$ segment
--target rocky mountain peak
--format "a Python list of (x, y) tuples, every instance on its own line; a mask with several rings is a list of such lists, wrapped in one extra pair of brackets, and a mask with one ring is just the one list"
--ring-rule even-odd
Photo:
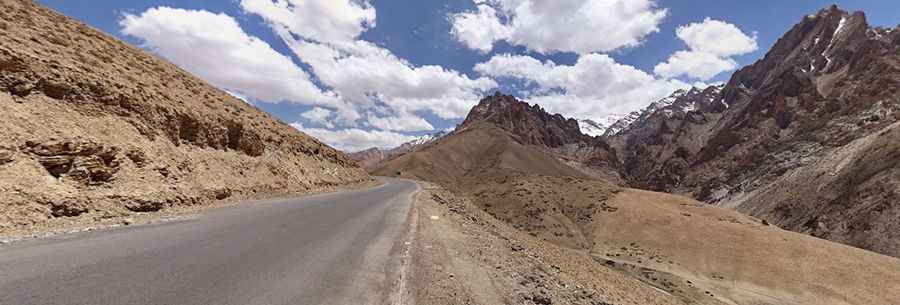
[(484, 98), (472, 109), (465, 120), (457, 129), (456, 133), (460, 133), (484, 123), (488, 123), (506, 131), (518, 143), (537, 147), (561, 159), (584, 166), (595, 172), (605, 172), (601, 174), (611, 179), (618, 179), (614, 169), (618, 167), (618, 162), (615, 151), (600, 137), (590, 136), (582, 133), (578, 120), (565, 117), (559, 114), (551, 114), (538, 105), (531, 105), (514, 97), (497, 92), (493, 95)]
[(837, 72), (850, 64), (863, 62), (867, 52), (859, 52), (868, 49), (878, 49), (879, 44), (897, 44), (899, 36), (886, 29), (870, 28), (864, 12), (850, 13), (833, 6), (820, 10), (817, 14), (805, 16), (777, 42), (762, 60), (737, 72), (728, 87), (738, 87), (754, 90), (760, 89), (775, 79), (785, 78), (785, 74), (796, 74), (791, 76), (801, 82), (806, 78)]
[(470, 112), (465, 120), (460, 126), (460, 131), (481, 122), (488, 122), (508, 131), (524, 143), (552, 147), (559, 147), (565, 144), (589, 141), (590, 136), (582, 134), (577, 120), (563, 117), (559, 114), (550, 114), (538, 105), (530, 105), (511, 96), (498, 93), (484, 98)]
[(675, 91), (671, 95), (660, 100), (652, 103), (643, 109), (634, 111), (615, 122), (607, 129), (603, 136), (607, 138), (613, 137), (628, 130), (633, 126), (642, 125), (654, 115), (659, 112), (669, 118), (676, 114), (683, 115), (696, 111), (713, 112), (721, 112), (729, 106), (722, 100), (721, 93), (725, 85), (716, 85), (701, 89), (694, 87), (690, 89), (680, 89)]

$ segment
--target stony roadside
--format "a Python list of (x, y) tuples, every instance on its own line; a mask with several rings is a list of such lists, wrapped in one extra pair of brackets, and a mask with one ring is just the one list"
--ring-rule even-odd
[(113, 229), (126, 226), (154, 224), (189, 219), (195, 217), (204, 211), (243, 204), (264, 204), (274, 199), (295, 198), (320, 194), (369, 188), (382, 184), (374, 179), (366, 182), (348, 185), (324, 187), (302, 194), (273, 194), (267, 197), (263, 196), (256, 199), (230, 199), (217, 201), (210, 204), (186, 206), (171, 206), (156, 212), (125, 212), (118, 214), (85, 214), (75, 217), (61, 217), (35, 225), (23, 228), (7, 229), (0, 231), (0, 244), (6, 244), (22, 240), (47, 237), (59, 235), (90, 231)]
[(410, 243), (412, 261), (408, 282), (411, 300), (407, 300), (404, 304), (428, 305), (433, 304), (582, 304), (600, 305), (613, 304), (687, 304), (691, 302), (643, 284), (637, 280), (592, 258), (587, 252), (556, 246), (515, 229), (474, 206), (468, 199), (457, 196), (434, 184), (422, 183), (423, 189), (414, 203), (413, 211), (415, 228)]

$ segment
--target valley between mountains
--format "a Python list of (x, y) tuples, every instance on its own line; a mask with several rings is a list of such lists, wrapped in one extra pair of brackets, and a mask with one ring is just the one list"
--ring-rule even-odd
[[(467, 239), (479, 240), (475, 250), (468, 249), (470, 263), (482, 266), (462, 282), (476, 281), (490, 273), (488, 283), (463, 288), (458, 304), (526, 303), (543, 304), (752, 304), (892, 304), (898, 299), (900, 251), (898, 189), (896, 133), (900, 100), (900, 31), (868, 26), (864, 12), (848, 13), (833, 6), (801, 19), (759, 62), (737, 71), (727, 84), (681, 91), (607, 125), (566, 118), (500, 93), (484, 98), (453, 132), (403, 147), (403, 153), (373, 154), (377, 149), (351, 155), (377, 175), (405, 177), (434, 183), (434, 194), (423, 209), (449, 216), (457, 222), (440, 230), (456, 230), (460, 236), (442, 238), (444, 248), (469, 247)], [(626, 296), (614, 293), (623, 289), (635, 292)], [(629, 281), (648, 290), (627, 287)], [(583, 274), (593, 272), (607, 282)]]
[(900, 295), (900, 30), (870, 26), (863, 12), (850, 13), (833, 6), (799, 19), (761, 60), (736, 72), (726, 84), (678, 91), (640, 111), (598, 122), (564, 117), (500, 92), (482, 98), (455, 129), (429, 135), (392, 149), (376, 148), (350, 153), (339, 151), (162, 59), (33, 2), (21, 0), (0, 0), (0, 267), (0, 303), (21, 304), (540, 304), (642, 305), (663, 304), (791, 305), (795, 304), (896, 305)]

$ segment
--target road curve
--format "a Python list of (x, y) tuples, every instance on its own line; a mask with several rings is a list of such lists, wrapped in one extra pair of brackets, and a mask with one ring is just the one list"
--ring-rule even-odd
[(418, 189), (416, 182), (383, 178), (384, 185), (370, 189), (312, 196), (298, 199), (273, 200), (259, 204), (248, 204), (213, 210), (191, 220), (19, 242), (0, 247), (0, 304), (35, 305), (73, 304), (96, 305), (108, 304), (263, 305), (296, 304), (384, 304), (393, 286), (395, 264), (392, 253), (407, 229), (406, 222), (412, 196)]

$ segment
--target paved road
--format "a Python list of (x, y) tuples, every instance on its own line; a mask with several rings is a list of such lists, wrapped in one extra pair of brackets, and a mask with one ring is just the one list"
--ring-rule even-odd
[(121, 304), (273, 305), (284, 304), (374, 304), (383, 302), (394, 285), (397, 255), (393, 255), (407, 227), (405, 223), (411, 196), (419, 187), (412, 181), (386, 179), (383, 186), (365, 190), (313, 196), (300, 199), (280, 200), (213, 210), (194, 219), (179, 222), (19, 242), (0, 247), (0, 304), (19, 305), (82, 304), (86, 305)]

